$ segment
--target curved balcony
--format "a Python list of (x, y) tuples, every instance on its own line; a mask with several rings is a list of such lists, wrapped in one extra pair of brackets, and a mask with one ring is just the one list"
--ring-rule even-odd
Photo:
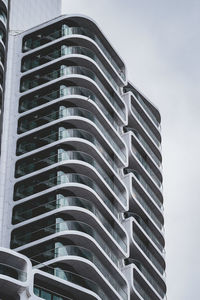
[(32, 49), (34, 49), (65, 36), (74, 35), (82, 35), (88, 37), (94, 41), (96, 43), (112, 65), (119, 75), (121, 77), (125, 80), (125, 75), (122, 69), (120, 68), (99, 39), (96, 34), (95, 34), (90, 30), (86, 28), (82, 27), (70, 27), (65, 24), (63, 24), (59, 30), (51, 30), (53, 31), (47, 34), (46, 32), (42, 35), (41, 33), (41, 38), (36, 38), (32, 37), (28, 38), (25, 38), (23, 44), (23, 52), (26, 52)]
[(103, 64), (96, 54), (91, 49), (81, 46), (72, 46), (62, 45), (57, 49), (55, 49), (51, 52), (46, 51), (45, 55), (38, 54), (38, 55), (30, 57), (25, 57), (22, 64), (22, 71), (24, 72), (52, 61), (56, 59), (67, 55), (78, 54), (86, 56), (94, 60), (103, 72), (108, 80), (109, 80), (116, 90), (119, 92), (119, 87), (113, 78), (104, 66)]
[(89, 101), (93, 101), (100, 109), (106, 118), (114, 127), (117, 131), (119, 131), (119, 127), (114, 118), (112, 115), (95, 94), (94, 92), (87, 88), (79, 86), (70, 86), (66, 87), (65, 85), (61, 85), (59, 89), (53, 90), (52, 92), (42, 95), (40, 95), (36, 94), (35, 96), (31, 96), (32, 99), (30, 101), (30, 96), (29, 94), (28, 98), (22, 98), (20, 102), (19, 108), (19, 112), (22, 113), (28, 110), (30, 110), (50, 102), (64, 97), (74, 96), (75, 95), (79, 97), (82, 96), (88, 98), (85, 100)]
[(46, 272), (59, 278), (65, 280), (78, 286), (80, 286), (85, 289), (91, 291), (101, 298), (100, 299), (110, 300), (103, 290), (97, 283), (92, 280), (78, 274), (74, 272), (68, 271), (58, 267), (49, 267), (44, 265), (41, 269), (41, 270)]
[(156, 175), (150, 166), (139, 152), (136, 148), (132, 145), (131, 149), (134, 154), (135, 155), (137, 159), (145, 170), (146, 170), (150, 177), (151, 178), (152, 178), (154, 182), (155, 182), (159, 189), (160, 187), (161, 189), (162, 184), (161, 182)]
[(146, 203), (142, 196), (137, 192), (133, 185), (132, 186), (132, 193), (134, 198), (140, 203), (143, 208), (147, 213), (147, 215), (149, 215), (153, 220), (156, 224), (161, 231), (162, 229), (162, 224), (158, 219), (157, 217), (152, 210)]
[(95, 204), (84, 198), (80, 197), (70, 196), (66, 197), (61, 194), (57, 194), (53, 200), (50, 196), (50, 200), (46, 195), (45, 202), (41, 204), (41, 201), (32, 203), (31, 209), (28, 202), (21, 204), (20, 207), (15, 206), (13, 216), (13, 220), (15, 224), (21, 222), (28, 220), (54, 210), (58, 210), (60, 208), (66, 208), (71, 206), (76, 207), (83, 208), (93, 213), (98, 219), (102, 224), (124, 251), (128, 250), (125, 241), (124, 243), (125, 237), (119, 235), (115, 228), (115, 225), (108, 221), (96, 206)]
[(125, 93), (126, 92), (130, 92), (133, 93), (133, 94), (142, 107), (145, 112), (151, 120), (153, 122), (154, 126), (156, 126), (159, 131), (160, 127), (160, 123), (157, 119), (156, 117), (151, 110), (145, 103), (144, 98), (135, 88), (134, 90), (130, 85), (124, 88)]
[(53, 109), (50, 113), (46, 113), (46, 109), (41, 115), (41, 112), (37, 112), (31, 116), (29, 115), (19, 120), (18, 127), (18, 131), (22, 132), (26, 132), (41, 126), (63, 118), (77, 116), (88, 119), (94, 123), (105, 136), (115, 150), (125, 161), (126, 157), (125, 148), (125, 145), (123, 150), (114, 142), (114, 140), (109, 133), (105, 128), (100, 122), (95, 115), (88, 110), (81, 108), (75, 107), (71, 107), (59, 106), (57, 110)]
[(125, 215), (126, 218), (133, 217), (134, 217), (134, 218), (137, 222), (147, 234), (148, 236), (153, 242), (161, 252), (162, 253), (164, 252), (164, 248), (160, 241), (157, 238), (153, 232), (140, 216), (132, 212), (126, 212)]
[(165, 294), (165, 293), (158, 283), (157, 282), (152, 276), (146, 269), (140, 261), (130, 258), (129, 258), (125, 260), (125, 264), (134, 264), (143, 275), (145, 278), (153, 287), (161, 297), (162, 298), (164, 298)]
[(142, 125), (151, 137), (157, 146), (160, 147), (160, 142), (154, 134), (150, 128), (142, 117), (138, 112), (132, 104), (131, 106), (131, 110), (132, 108), (133, 113), (137, 118)]
[(0, 275), (4, 275), (20, 281), (25, 282), (27, 279), (27, 273), (23, 271), (8, 264), (2, 263), (0, 263)]
[(163, 205), (160, 200), (156, 195), (151, 188), (143, 178), (136, 170), (127, 168), (127, 169), (124, 170), (125, 173), (132, 173), (137, 179), (141, 184), (143, 187), (146, 193), (147, 192), (151, 197), (151, 198), (156, 205), (156, 208), (158, 205), (159, 209), (163, 210)]
[[(84, 222), (79, 221), (75, 221), (69, 220), (65, 221), (61, 218), (54, 216), (41, 220), (41, 222), (34, 223), (36, 226), (29, 224), (29, 226), (21, 227), (16, 229), (12, 232), (12, 236), (11, 247), (14, 248), (20, 247), (34, 241), (39, 240), (50, 235), (64, 231), (67, 231), (68, 235), (72, 231), (82, 232), (91, 237), (95, 240), (111, 260), (117, 267), (119, 261), (117, 257), (113, 252), (108, 246), (97, 231), (92, 227)], [(48, 225), (48, 221), (54, 223), (48, 226), (45, 226), (45, 221)], [(25, 234), (21, 234), (22, 230), (25, 230)], [(40, 229), (34, 230), (39, 227)], [(41, 225), (40, 227), (40, 223), (42, 223)], [(42, 226), (43, 223), (43, 228)]]
[(59, 162), (71, 160), (79, 160), (88, 163), (94, 167), (113, 191), (124, 205), (126, 205), (126, 199), (123, 194), (114, 182), (108, 175), (100, 165), (92, 156), (81, 151), (66, 151), (62, 149), (60, 150), (58, 154), (52, 155), (45, 158), (46, 159), (36, 161), (29, 164), (26, 163), (24, 166), (19, 167), (20, 169), (21, 176), (25, 175), (25, 174), (33, 172), (41, 168), (45, 165), (46, 165), (46, 167)]
[[(56, 142), (71, 138), (79, 138), (83, 140), (85, 140), (93, 144), (108, 162), (113, 169), (117, 172), (118, 168), (116, 164), (109, 154), (107, 152), (102, 146), (98, 140), (94, 137), (94, 135), (84, 130), (80, 129), (67, 129), (63, 127), (58, 127), (56, 130), (56, 128), (44, 131), (42, 133), (33, 135), (30, 139), (30, 135), (27, 139), (27, 137), (21, 141), (21, 140), (18, 141), (17, 150), (17, 155), (21, 155), (26, 153)], [(47, 134), (47, 132), (52, 132), (52, 134)], [(31, 141), (27, 142), (28, 138)]]
[(157, 259), (152, 253), (149, 249), (148, 246), (149, 245), (146, 245), (144, 241), (138, 236), (134, 230), (132, 233), (133, 239), (137, 244), (139, 247), (144, 253), (155, 267), (162, 276), (163, 276), (165, 271), (164, 270), (163, 265), (162, 267), (160, 263)]
[(8, 7), (8, 0), (1, 0), (1, 2), (3, 2), (5, 6), (6, 10)]
[(125, 291), (121, 288), (119, 284), (115, 279), (115, 278), (101, 262), (97, 256), (93, 254), (93, 252), (83, 247), (72, 245), (68, 245), (66, 246), (62, 246), (54, 248), (51, 249), (40, 253), (29, 258), (34, 265), (40, 265), (40, 264), (59, 257), (77, 256), (88, 260), (94, 264), (103, 275), (122, 298), (123, 299), (127, 299), (127, 295)]
[(31, 186), (29, 181), (25, 181), (16, 185), (14, 195), (14, 200), (18, 200), (32, 195), (53, 187), (55, 186), (58, 187), (61, 185), (72, 183), (76, 183), (88, 186), (89, 187), (96, 192), (110, 210), (117, 216), (118, 216), (118, 212), (114, 206), (110, 198), (108, 198), (105, 194), (93, 180), (87, 176), (81, 174), (75, 173), (67, 173), (59, 172), (57, 176), (54, 176), (55, 173), (48, 174), (49, 176), (45, 175), (48, 179), (44, 180), (41, 178), (36, 177), (35, 179), (31, 178)]
[(6, 29), (7, 20), (7, 17), (5, 13), (1, 8), (0, 11), (0, 20), (3, 24)]
[(138, 132), (136, 129), (129, 127), (127, 127), (127, 130), (131, 130), (136, 138), (142, 145), (147, 152), (148, 156), (149, 154), (150, 156), (153, 161), (157, 166), (160, 170), (161, 166), (161, 162), (155, 154), (151, 149), (144, 139)]
[(30, 78), (30, 77), (26, 79), (23, 78), (21, 81), (21, 87), (19, 91), (24, 92), (44, 84), (54, 80), (65, 76), (76, 75), (82, 75), (89, 78), (93, 80), (104, 94), (113, 107), (115, 108), (122, 118), (123, 119), (125, 119), (125, 111), (119, 106), (117, 97), (111, 95), (111, 92), (107, 90), (94, 72), (87, 68), (82, 66), (78, 66), (74, 65), (70, 66), (62, 65), (59, 69), (51, 71), (52, 72), (42, 74), (40, 70), (40, 74), (36, 74)]

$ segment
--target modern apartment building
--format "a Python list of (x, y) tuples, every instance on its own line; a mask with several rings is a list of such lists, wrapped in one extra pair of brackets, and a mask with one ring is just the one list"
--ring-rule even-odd
[(164, 300), (166, 293), (163, 218), (162, 170), (160, 123), (160, 114), (155, 106), (127, 80), (124, 62), (117, 53), (93, 20), (81, 15), (63, 15), (21, 32), (11, 32), (8, 39), (8, 48), (4, 102), (3, 127), (1, 151), (0, 220), (1, 224), (0, 273), (0, 300), (50, 299), (55, 300)]

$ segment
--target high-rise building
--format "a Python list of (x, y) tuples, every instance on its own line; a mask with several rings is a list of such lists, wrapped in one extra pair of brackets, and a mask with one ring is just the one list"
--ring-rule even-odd
[[(64, 15), (45, 22), (25, 31), (12, 28), (9, 35), (5, 86), (0, 175), (0, 222), (1, 226), (0, 253), (0, 300), (50, 299), (55, 300), (158, 300), (165, 299), (166, 290), (165, 277), (165, 254), (164, 250), (161, 141), (160, 128), (160, 114), (156, 107), (126, 79), (126, 69), (122, 60), (93, 20), (81, 15)], [(16, 16), (11, 2), (11, 20)], [(52, 4), (59, 3), (54, 0)]]

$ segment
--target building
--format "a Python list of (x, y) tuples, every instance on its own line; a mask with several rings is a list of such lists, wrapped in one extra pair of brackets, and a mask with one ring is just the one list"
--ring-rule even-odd
[[(159, 110), (126, 79), (126, 68), (122, 60), (93, 20), (81, 15), (64, 15), (52, 19), (25, 31), (12, 29), (9, 35), (4, 100), (3, 126), (1, 152), (0, 219), (1, 223), (0, 274), (0, 299), (7, 300), (19, 299), (100, 300), (156, 300), (165, 299), (166, 290), (165, 277), (165, 255), (164, 250), (161, 141)], [(11, 18), (15, 15), (11, 5)]]

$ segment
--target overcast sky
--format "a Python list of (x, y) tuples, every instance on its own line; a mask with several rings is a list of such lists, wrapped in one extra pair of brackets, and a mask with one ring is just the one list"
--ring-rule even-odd
[(128, 77), (140, 90), (144, 92), (161, 111), (162, 121), (164, 190), (165, 202), (165, 217), (168, 300), (199, 300), (200, 266), (200, 235), (198, 231), (200, 227), (200, 177), (199, 173), (200, 159), (199, 149), (200, 143), (200, 81), (200, 0), (100, 0), (63, 0), (63, 13), (81, 13), (92, 17), (98, 24), (117, 51), (124, 60), (128, 70)]

